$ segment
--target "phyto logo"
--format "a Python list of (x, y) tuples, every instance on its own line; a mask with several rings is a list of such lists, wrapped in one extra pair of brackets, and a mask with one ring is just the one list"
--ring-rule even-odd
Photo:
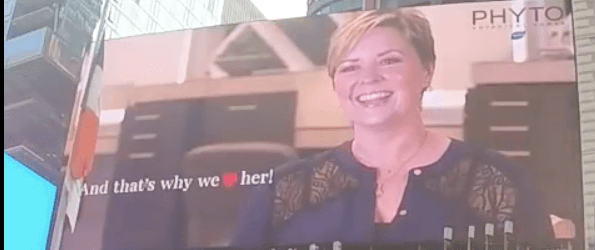
[(473, 10), (471, 14), (471, 18), (473, 29), (488, 29), (511, 28), (516, 26), (520, 26), (523, 22), (527, 25), (536, 26), (544, 26), (563, 25), (565, 17), (567, 14), (563, 8), (559, 6), (539, 6), (535, 7), (509, 8), (498, 8)]

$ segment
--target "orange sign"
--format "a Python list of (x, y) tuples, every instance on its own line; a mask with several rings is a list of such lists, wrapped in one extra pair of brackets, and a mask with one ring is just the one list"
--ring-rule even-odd
[(81, 113), (74, 143), (73, 151), (70, 158), (69, 165), (71, 169), (73, 177), (78, 178), (82, 178), (88, 176), (93, 166), (93, 161), (98, 130), (99, 123), (99, 119), (93, 111), (87, 108), (85, 108)]

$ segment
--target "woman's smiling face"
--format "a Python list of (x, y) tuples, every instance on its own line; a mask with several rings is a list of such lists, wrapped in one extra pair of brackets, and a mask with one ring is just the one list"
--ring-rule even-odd
[(376, 27), (363, 35), (353, 49), (349, 51), (340, 63), (334, 76), (334, 86), (344, 110), (355, 124), (366, 125), (396, 125), (407, 121), (408, 117), (421, 116), (421, 95), (424, 89), (428, 87), (432, 76), (433, 66), (424, 67), (421, 62), (414, 48), (402, 34), (394, 28), (384, 27)]

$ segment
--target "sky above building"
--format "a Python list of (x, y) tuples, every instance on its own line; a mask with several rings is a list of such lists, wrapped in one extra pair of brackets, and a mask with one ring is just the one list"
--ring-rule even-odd
[(264, 15), (268, 19), (281, 19), (298, 17), (302, 17), (306, 15), (307, 11), (307, 0), (251, 0)]

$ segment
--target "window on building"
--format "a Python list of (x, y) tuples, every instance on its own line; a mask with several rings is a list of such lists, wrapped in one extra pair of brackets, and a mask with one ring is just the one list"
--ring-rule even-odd
[(215, 8), (216, 0), (208, 0), (208, 3), (207, 8), (209, 12), (213, 13)]
[(187, 0), (187, 3), (186, 3), (188, 7), (191, 11), (194, 10), (196, 4), (196, 0)]
[(107, 26), (106, 27), (104, 33), (105, 40), (108, 40), (114, 38), (113, 35), (113, 29), (111, 27)]
[(316, 11), (316, 15), (318, 15), (329, 14), (331, 9), (330, 6), (326, 6), (324, 7), (317, 12)]
[(182, 18), (182, 12), (184, 11), (184, 7), (182, 5), (179, 1), (169, 1), (172, 2), (168, 4), (169, 6), (171, 16), (172, 14), (176, 19), (181, 20)]
[(362, 10), (363, 6), (363, 1), (361, 0), (342, 0), (344, 1), (340, 1), (332, 2), (319, 10), (314, 14), (317, 15), (342, 12), (352, 11), (355, 11)]
[(147, 31), (150, 32), (155, 32), (157, 27), (157, 23), (154, 20), (150, 19), (147, 24)]
[(153, 15), (157, 18), (159, 17), (160, 11), (161, 6), (159, 5), (158, 1), (154, 0), (151, 3), (151, 10), (150, 10)]
[(132, 20), (135, 25), (142, 30), (145, 30), (148, 25), (149, 21), (153, 19), (154, 18), (150, 17), (148, 13), (144, 11), (140, 10), (139, 9), (138, 15), (136, 19)]
[(345, 1), (341, 1), (335, 2), (329, 5), (330, 7), (330, 11), (334, 13), (337, 12), (352, 11), (357, 10), (361, 10), (362, 8), (363, 1), (359, 0), (347, 0)]
[[(380, 3), (380, 7), (383, 8), (393, 8), (404, 7), (423, 6), (430, 5), (433, 3), (429, 0), (382, 0)], [(433, 0), (437, 3), (441, 2), (442, 1), (437, 1)]]
[(113, 6), (110, 5), (109, 8), (107, 19), (109, 22), (113, 23), (117, 23), (119, 15), (118, 9)]
[(185, 25), (189, 26), (190, 24), (190, 22), (191, 20), (189, 11), (185, 10), (187, 11), (184, 11), (183, 17), (183, 21)]

